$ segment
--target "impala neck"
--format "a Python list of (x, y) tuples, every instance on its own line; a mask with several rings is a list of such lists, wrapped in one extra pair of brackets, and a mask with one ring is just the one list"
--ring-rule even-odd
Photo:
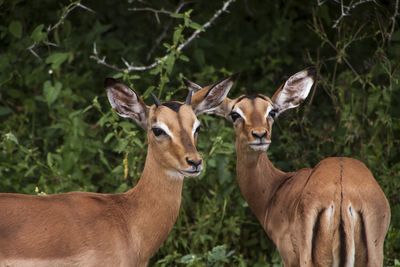
[(253, 150), (246, 145), (242, 145), (239, 141), (236, 142), (237, 158), (237, 164), (236, 168), (237, 174), (237, 180), (242, 194), (248, 203), (251, 209), (262, 225), (264, 222), (265, 216), (270, 202), (279, 186), (285, 179), (285, 173), (275, 167), (268, 158), (266, 152), (259, 152)]
[(155, 159), (153, 154), (149, 148), (143, 172), (137, 185), (126, 193), (128, 197), (128, 205), (127, 209), (129, 213), (132, 237), (135, 241), (139, 237), (140, 246), (145, 250), (139, 252), (143, 256), (147, 256), (151, 257), (166, 239), (176, 220), (180, 209), (181, 197), (183, 182), (183, 176), (179, 174), (175, 174), (170, 172), (161, 166)]

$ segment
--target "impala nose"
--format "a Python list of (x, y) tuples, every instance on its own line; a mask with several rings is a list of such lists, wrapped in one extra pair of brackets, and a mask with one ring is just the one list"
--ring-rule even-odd
[(187, 157), (186, 160), (187, 163), (191, 166), (192, 166), (196, 169), (198, 169), (198, 167), (202, 164), (202, 160), (200, 159), (192, 159)]
[(266, 137), (267, 133), (267, 131), (265, 130), (261, 130), (255, 131), (257, 130), (252, 130), (251, 133), (253, 137), (257, 139), (261, 139), (265, 137)]

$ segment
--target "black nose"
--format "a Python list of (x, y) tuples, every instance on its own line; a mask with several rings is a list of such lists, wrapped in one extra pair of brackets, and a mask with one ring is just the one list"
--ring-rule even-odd
[(263, 130), (265, 131), (254, 131), (254, 129), (251, 133), (253, 137), (261, 139), (264, 137), (266, 137), (267, 131)]
[(191, 158), (186, 158), (187, 163), (192, 166), (196, 168), (202, 164), (202, 160), (201, 159), (197, 160), (189, 159)]

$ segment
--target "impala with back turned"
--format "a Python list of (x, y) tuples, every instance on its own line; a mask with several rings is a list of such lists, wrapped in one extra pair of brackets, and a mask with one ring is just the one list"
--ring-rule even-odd
[[(266, 232), (278, 248), (285, 266), (361, 266), (383, 266), (383, 247), (390, 220), (390, 209), (388, 201), (369, 169), (361, 162), (355, 159), (344, 157), (333, 157), (324, 159), (313, 168), (307, 168), (292, 172), (283, 172), (274, 166), (265, 152), (271, 144), (271, 135), (272, 125), (279, 115), (286, 110), (297, 107), (308, 95), (315, 80), (315, 69), (309, 68), (293, 75), (281, 86), (271, 98), (261, 94), (243, 95), (234, 99), (226, 98), (216, 107), (208, 112), (224, 117), (233, 123), (236, 135), (237, 179), (241, 192)], [(227, 95), (232, 85), (233, 78), (229, 77), (218, 83), (203, 88), (192, 82), (187, 82), (190, 88), (197, 91), (193, 96), (192, 103), (203, 103), (211, 95)], [(223, 91), (218, 93), (215, 88)]]

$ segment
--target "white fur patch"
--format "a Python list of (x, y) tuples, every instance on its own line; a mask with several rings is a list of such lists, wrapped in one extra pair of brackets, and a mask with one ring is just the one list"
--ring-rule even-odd
[(355, 223), (357, 219), (357, 214), (354, 210), (350, 203), (348, 206), (347, 210), (348, 214), (347, 215), (350, 223), (349, 227), (352, 234), (351, 238), (353, 239), (350, 242), (350, 246), (347, 250), (347, 260), (346, 265), (347, 267), (351, 267), (354, 266), (355, 260), (355, 250), (354, 233)]
[(247, 120), (243, 112), (239, 107), (235, 107), (233, 110), (233, 112), (235, 112), (239, 114), (246, 122)]
[(268, 144), (260, 145), (255, 145), (249, 144), (250, 148), (251, 148), (255, 151), (265, 151), (269, 148), (270, 144), (271, 143), (266, 143)]
[(193, 125), (192, 134), (192, 136), (194, 136), (196, 129), (200, 126), (200, 122), (197, 120), (196, 120)]
[(156, 122), (156, 123), (152, 125), (152, 127), (156, 127), (161, 129), (165, 131), (164, 132), (172, 138), (174, 137), (172, 133), (166, 124), (165, 124), (161, 122)]
[(267, 108), (265, 115), (265, 118), (267, 118), (269, 113), (273, 108), (272, 104), (271, 106), (270, 104)]
[(178, 180), (182, 180), (184, 179), (184, 175), (181, 173), (177, 171), (172, 170), (168, 170), (166, 173), (168, 177), (169, 176), (171, 179)]
[(329, 219), (330, 226), (331, 226), (334, 218), (335, 212), (335, 206), (332, 202), (330, 206), (330, 207), (327, 212), (328, 219)]

